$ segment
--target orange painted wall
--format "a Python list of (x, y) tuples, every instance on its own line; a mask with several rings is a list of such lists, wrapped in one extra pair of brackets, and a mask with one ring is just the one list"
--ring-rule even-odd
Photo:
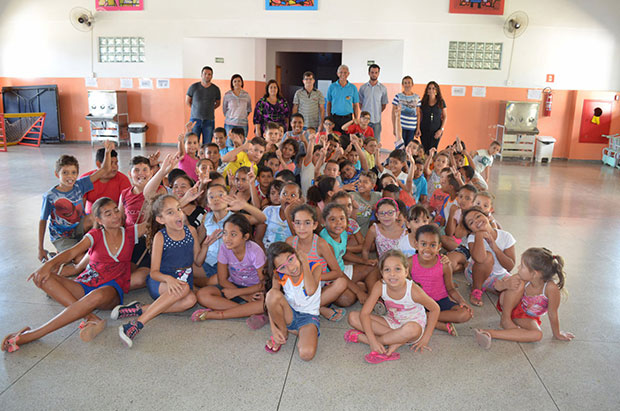
[[(469, 149), (486, 147), (495, 136), (495, 126), (498, 122), (499, 106), (501, 100), (526, 100), (527, 89), (521, 88), (487, 87), (486, 98), (471, 97), (472, 87), (468, 86), (465, 97), (451, 97), (451, 85), (442, 85), (442, 91), (448, 107), (448, 119), (444, 137), (439, 145), (441, 149), (452, 142), (457, 135), (465, 141)], [(188, 87), (199, 79), (170, 79), (170, 89), (138, 89), (138, 80), (134, 79), (134, 89), (127, 89), (130, 121), (144, 121), (148, 123), (147, 142), (152, 143), (174, 143), (189, 117), (189, 108), (184, 105), (184, 97)], [(613, 100), (616, 93), (572, 90), (553, 90), (553, 111), (551, 117), (539, 117), (540, 134), (557, 138), (554, 157), (574, 159), (597, 160), (601, 158), (601, 151), (605, 144), (579, 144), (579, 123), (584, 99), (600, 99)], [(12, 86), (46, 84), (58, 84), (62, 129), (68, 141), (89, 141), (89, 126), (84, 117), (87, 113), (87, 92), (83, 78), (36, 78), (32, 79), (0, 78), (0, 86)], [(390, 103), (382, 115), (383, 132), (382, 139), (384, 148), (393, 147), (394, 140), (391, 122), (391, 98), (402, 89), (399, 84), (386, 84)], [(263, 95), (265, 82), (245, 81), (245, 87), (254, 102)], [(620, 104), (613, 102), (611, 133), (620, 132)], [(98, 89), (115, 89), (119, 87), (119, 78), (98, 78)], [(229, 80), (214, 80), (223, 93), (229, 89)], [(221, 110), (216, 110), (216, 126), (223, 126), (224, 118)], [(424, 84), (414, 85), (414, 91), (421, 96), (424, 91)]]

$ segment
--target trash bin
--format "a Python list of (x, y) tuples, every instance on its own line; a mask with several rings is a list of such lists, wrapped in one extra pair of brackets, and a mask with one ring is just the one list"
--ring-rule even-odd
[(140, 144), (141, 148), (145, 146), (145, 134), (148, 127), (145, 122), (133, 122), (128, 125), (128, 129), (130, 136), (130, 140), (132, 148), (136, 144)]
[(556, 139), (552, 137), (548, 136), (537, 136), (536, 140), (535, 155), (535, 162), (541, 162), (545, 161), (547, 162), (551, 162), (553, 155), (554, 146)]

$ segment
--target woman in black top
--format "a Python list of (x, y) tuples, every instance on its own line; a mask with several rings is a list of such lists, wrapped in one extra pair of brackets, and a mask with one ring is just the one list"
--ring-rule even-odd
[(421, 103), (421, 115), (420, 122), (421, 142), (427, 154), (432, 147), (437, 148), (439, 142), (442, 136), (447, 118), (447, 110), (445, 102), (441, 94), (439, 85), (436, 82), (432, 81), (427, 84)]

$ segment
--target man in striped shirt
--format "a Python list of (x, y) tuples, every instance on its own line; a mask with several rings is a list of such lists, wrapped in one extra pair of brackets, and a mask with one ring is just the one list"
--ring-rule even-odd
[(303, 115), (304, 121), (304, 130), (308, 128), (313, 128), (318, 131), (322, 128), (325, 115), (325, 110), (324, 106), (325, 100), (320, 90), (314, 88), (315, 81), (314, 74), (310, 71), (306, 71), (303, 75), (303, 81), (304, 87), (294, 93), (292, 114), (299, 113)]

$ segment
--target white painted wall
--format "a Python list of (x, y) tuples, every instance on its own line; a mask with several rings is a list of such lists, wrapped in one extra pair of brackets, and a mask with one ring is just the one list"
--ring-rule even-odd
[[(244, 69), (254, 64), (254, 79), (259, 80), (270, 66), (270, 48), (259, 39), (314, 39), (343, 41), (344, 62), (351, 66), (354, 81), (363, 81), (365, 77), (357, 74), (356, 61), (379, 58), (366, 58), (368, 46), (356, 40), (365, 39), (401, 41), (404, 52), (381, 64), (385, 83), (388, 66), (394, 79), (410, 73), (418, 84), (433, 79), (446, 84), (506, 85), (510, 43), (501, 30), (505, 18), (515, 10), (524, 10), (530, 15), (530, 24), (525, 34), (516, 40), (512, 81), (514, 86), (530, 87), (541, 86), (546, 73), (556, 74), (555, 88), (620, 90), (620, 10), (617, 0), (597, 0), (594, 6), (581, 0), (507, 0), (504, 17), (448, 14), (448, 1), (408, 0), (321, 0), (318, 11), (306, 12), (265, 11), (262, 0), (241, 0), (222, 2), (186, 0), (171, 7), (170, 2), (151, 0), (146, 2), (144, 12), (98, 12), (94, 36), (138, 35), (146, 38), (147, 62), (143, 64), (94, 64), (95, 72), (102, 77), (184, 77), (189, 57), (184, 56), (186, 39), (222, 37), (254, 41), (253, 49), (242, 63)], [(90, 74), (89, 35), (74, 30), (68, 22), (69, 11), (74, 5), (93, 9), (94, 0), (69, 0), (43, 1), (3, 0), (0, 4), (0, 77), (81, 77)], [(503, 41), (505, 48), (501, 72), (447, 69), (447, 49), (449, 40)]]
[(380, 77), (380, 81), (384, 83), (400, 83), (403, 76), (403, 41), (399, 40), (343, 40), (343, 48), (342, 61), (349, 66), (351, 74), (348, 80), (355, 83), (363, 83), (368, 81), (368, 68), (367, 64), (368, 60), (374, 60), (381, 68)]

